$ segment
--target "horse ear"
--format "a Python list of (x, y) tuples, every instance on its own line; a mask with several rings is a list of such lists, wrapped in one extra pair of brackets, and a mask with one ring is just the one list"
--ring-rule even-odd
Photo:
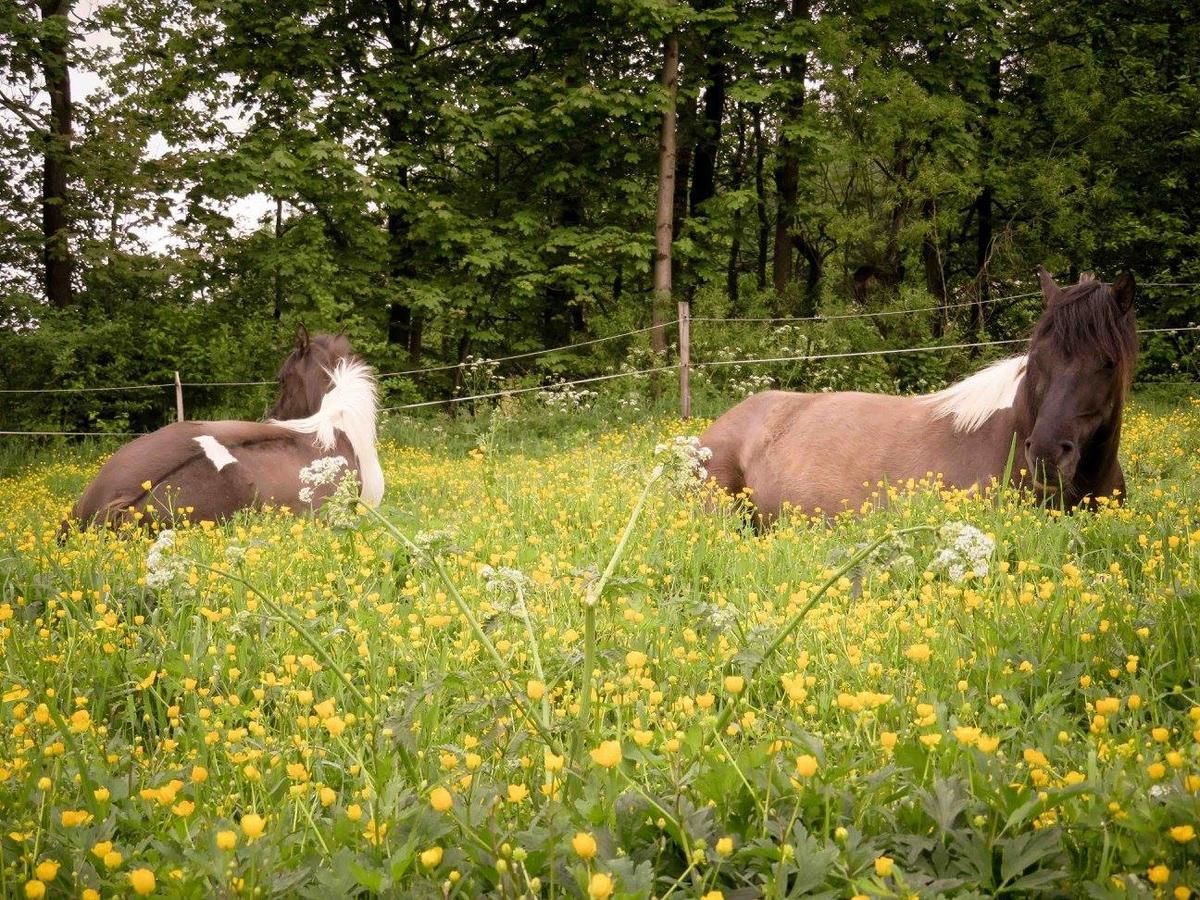
[(1113, 295), (1122, 313), (1128, 312), (1133, 306), (1135, 291), (1135, 283), (1133, 275), (1128, 272), (1122, 272), (1112, 284)]
[(1051, 303), (1058, 295), (1060, 291), (1051, 274), (1043, 267), (1038, 265), (1038, 275), (1041, 289), (1047, 304)]
[(295, 339), (295, 346), (296, 350), (303, 352), (307, 350), (310, 343), (310, 336), (303, 324), (298, 324)]

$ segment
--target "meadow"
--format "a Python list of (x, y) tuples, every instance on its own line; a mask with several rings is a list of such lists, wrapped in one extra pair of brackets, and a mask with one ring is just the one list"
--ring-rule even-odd
[(1200, 398), (1136, 402), (1126, 417), (1123, 450), (1129, 502), (1067, 516), (1011, 491), (967, 496), (925, 484), (889, 486), (890, 506), (828, 527), (796, 517), (758, 535), (727, 505), (707, 513), (679, 435), (698, 434), (703, 422), (660, 419), (599, 431), (573, 429), (573, 412), (543, 412), (562, 439), (531, 442), (522, 413), (495, 412), (468, 438), (447, 439), (413, 423), (395, 425), (382, 453), (389, 491), (380, 515), (260, 513), (219, 526), (181, 521), (119, 537), (94, 531), (58, 541), (58, 523), (98, 461), (65, 453), (0, 479), (0, 873), (5, 897), (183, 896), (630, 897), (1189, 896), (1200, 884)]

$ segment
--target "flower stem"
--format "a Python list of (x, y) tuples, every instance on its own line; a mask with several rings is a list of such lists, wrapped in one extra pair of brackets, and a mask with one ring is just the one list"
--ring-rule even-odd
[[(799, 626), (807, 615), (836, 582), (885, 543), (908, 534), (934, 530), (934, 526), (925, 525), (890, 530), (853, 556), (831, 575), (821, 586), (805, 606), (795, 614), (781, 630), (772, 642), (755, 662), (751, 664), (747, 673), (747, 682), (751, 680), (755, 672), (774, 655)], [(718, 735), (726, 728), (733, 714), (736, 704), (732, 702), (726, 705), (716, 722), (715, 728)]]
[(602, 575), (588, 586), (584, 599), (584, 649), (583, 670), (580, 686), (580, 710), (577, 727), (571, 743), (570, 761), (573, 765), (578, 758), (584, 732), (590, 731), (592, 683), (596, 652), (595, 622), (596, 610), (605, 588), (624, 554), (634, 528), (644, 509), (652, 487), (663, 474), (665, 468), (659, 464), (652, 471), (637, 502), (632, 510), (619, 540)]

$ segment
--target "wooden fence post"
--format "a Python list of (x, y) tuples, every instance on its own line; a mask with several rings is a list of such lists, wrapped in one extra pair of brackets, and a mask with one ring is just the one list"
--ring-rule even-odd
[(678, 312), (679, 346), (680, 364), (680, 392), (681, 418), (685, 420), (690, 418), (691, 412), (690, 381), (690, 303), (684, 299), (677, 304)]
[(179, 372), (175, 371), (174, 375), (177, 421), (181, 422), (185, 420), (182, 386)]

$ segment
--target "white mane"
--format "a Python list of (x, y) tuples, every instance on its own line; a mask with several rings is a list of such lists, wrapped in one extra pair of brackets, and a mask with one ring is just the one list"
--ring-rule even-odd
[(1014, 404), (1018, 388), (1025, 374), (1027, 357), (1023, 355), (1002, 360), (941, 391), (925, 396), (923, 401), (934, 406), (934, 418), (953, 417), (955, 430), (961, 432), (977, 431), (996, 411), (1010, 407)]
[(333, 385), (324, 397), (319, 410), (309, 417), (289, 420), (272, 420), (272, 424), (300, 433), (314, 435), (314, 443), (327, 452), (333, 450), (336, 444), (336, 431), (340, 430), (347, 436), (357, 457), (362, 478), (361, 499), (367, 506), (378, 507), (384, 492), (384, 479), (376, 448), (377, 389), (373, 371), (367, 364), (359, 360), (341, 359), (329, 374)]

